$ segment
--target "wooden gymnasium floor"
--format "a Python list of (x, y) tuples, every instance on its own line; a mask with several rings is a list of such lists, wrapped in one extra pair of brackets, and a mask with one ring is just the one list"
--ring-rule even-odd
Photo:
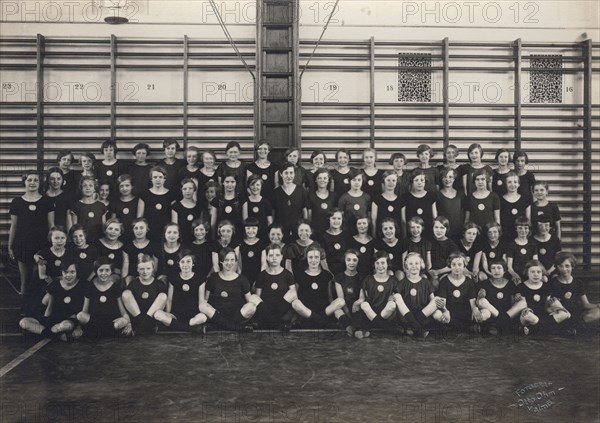
[[(246, 422), (405, 422), (409, 423), (476, 422), (512, 423), (543, 422), (599, 422), (600, 377), (598, 337), (586, 337), (533, 339), (520, 337), (484, 338), (466, 335), (442, 337), (433, 334), (423, 342), (377, 333), (362, 341), (349, 338), (343, 332), (295, 332), (285, 335), (276, 332), (247, 334), (213, 333), (201, 335), (163, 333), (148, 338), (105, 340), (95, 343), (67, 343), (43, 341), (18, 333), (19, 301), (14, 288), (16, 279), (2, 274), (0, 278), (0, 369), (0, 422)], [(597, 289), (591, 300), (598, 301)]]

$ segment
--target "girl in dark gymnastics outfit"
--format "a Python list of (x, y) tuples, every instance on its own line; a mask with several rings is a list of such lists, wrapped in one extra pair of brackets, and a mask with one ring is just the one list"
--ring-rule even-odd
[(215, 324), (218, 328), (226, 330), (241, 330), (244, 323), (254, 315), (257, 307), (262, 301), (258, 296), (251, 294), (249, 281), (246, 277), (237, 273), (238, 267), (238, 256), (232, 248), (223, 248), (219, 254), (220, 271), (209, 276), (208, 280), (201, 286), (200, 293), (201, 297), (199, 309), (205, 315), (209, 322)]
[(521, 313), (525, 306), (516, 310), (511, 311), (516, 293), (516, 286), (508, 276), (506, 262), (501, 258), (496, 258), (489, 261), (489, 277), (484, 280), (480, 280), (477, 302), (482, 317), (481, 321), (482, 333), (495, 335), (502, 334), (508, 334), (517, 327), (512, 323), (512, 319)]
[(132, 177), (128, 174), (120, 175), (117, 181), (118, 185), (119, 194), (118, 198), (114, 198), (111, 202), (108, 208), (108, 215), (113, 218), (117, 218), (123, 225), (123, 231), (121, 239), (125, 244), (127, 244), (132, 241), (133, 237), (132, 231), (133, 223), (137, 216), (137, 209), (139, 202), (138, 198), (133, 195), (133, 182)]
[(579, 279), (575, 279), (572, 274), (576, 264), (575, 258), (572, 253), (560, 252), (555, 256), (555, 264), (557, 271), (556, 275), (550, 280), (550, 285), (553, 297), (559, 299), (566, 309), (572, 316), (567, 327), (572, 330), (576, 331), (581, 329), (598, 331), (597, 323), (600, 319), (600, 304), (594, 304), (590, 303), (585, 292), (583, 282)]
[(131, 316), (133, 330), (136, 335), (147, 333), (153, 333), (157, 330), (156, 321), (154, 317), (156, 312), (165, 308), (167, 300), (167, 285), (154, 277), (155, 265), (153, 257), (146, 255), (141, 255), (137, 263), (137, 277), (131, 281), (123, 292), (122, 297), (123, 304)]
[(452, 271), (441, 278), (436, 294), (440, 299), (437, 306), (441, 309), (441, 313), (434, 313), (434, 318), (439, 321), (445, 324), (449, 324), (451, 328), (460, 331), (467, 331), (471, 328), (473, 317), (477, 322), (481, 322), (481, 313), (476, 304), (477, 295), (475, 283), (471, 277), (465, 275), (464, 271), (467, 265), (466, 256), (459, 252), (450, 255), (447, 262)]
[(118, 334), (130, 335), (132, 331), (130, 320), (121, 298), (122, 291), (120, 287), (119, 278), (113, 274), (112, 261), (107, 257), (99, 257), (94, 264), (94, 270), (95, 276), (92, 281), (87, 287), (82, 310), (77, 315), (77, 319), (83, 327), (83, 334), (85, 339), (94, 340), (101, 338), (118, 336)]
[(277, 186), (277, 165), (269, 160), (269, 155), (272, 148), (268, 142), (259, 142), (255, 145), (256, 159), (254, 162), (247, 166), (247, 179), (249, 183), (251, 175), (257, 175), (262, 181), (262, 195), (271, 201), (273, 197), (274, 190)]
[(308, 201), (308, 196), (306, 190), (295, 182), (296, 169), (299, 169), (293, 163), (287, 162), (281, 166), (279, 176), (282, 183), (275, 189), (273, 202), (274, 216), (274, 222), (281, 224), (284, 229), (284, 242), (289, 243), (294, 239), (297, 226), (297, 222), (301, 219), (307, 219), (308, 215), (307, 207)]
[(120, 237), (123, 232), (123, 225), (117, 218), (111, 218), (106, 221), (103, 226), (104, 235), (96, 244), (100, 257), (105, 256), (112, 260), (113, 273), (123, 278), (129, 273), (129, 257), (125, 251), (125, 245), (120, 239)]
[(363, 149), (363, 167), (362, 172), (364, 176), (362, 187), (362, 191), (363, 191), (370, 196), (371, 200), (381, 194), (382, 190), (382, 183), (383, 171), (377, 168), (377, 151), (372, 148)]
[(333, 190), (338, 198), (350, 189), (350, 180), (348, 176), (348, 173), (350, 170), (349, 164), (351, 159), (351, 155), (349, 150), (343, 148), (336, 151), (336, 155), (337, 167), (331, 171), (331, 174), (333, 182)]
[(365, 216), (356, 220), (356, 234), (351, 239), (349, 245), (350, 248), (356, 250), (358, 254), (359, 261), (357, 270), (361, 273), (368, 274), (372, 271), (373, 256), (375, 251), (374, 246), (376, 242), (374, 238), (370, 236), (371, 232), (370, 223), (369, 219)]
[(79, 280), (77, 276), (77, 270), (73, 260), (68, 259), (62, 261), (61, 268), (62, 276), (49, 284), (46, 289), (48, 299), (46, 309), (43, 316), (33, 317), (25, 317), (19, 322), (19, 326), (24, 330), (53, 339), (57, 339), (66, 340), (66, 333), (73, 333), (74, 336), (81, 335), (81, 330), (74, 332), (78, 325), (76, 317), (77, 313), (83, 308), (84, 296), (85, 290), (88, 282)]
[(359, 258), (359, 252), (353, 249), (347, 249), (344, 254), (345, 270), (335, 276), (335, 290), (338, 298), (343, 298), (345, 305), (341, 308), (335, 311), (334, 315), (338, 320), (341, 326), (345, 328), (349, 336), (354, 336), (355, 327), (353, 325), (356, 320), (356, 314), (360, 309), (357, 300), (359, 299), (362, 283), (367, 274), (358, 272)]
[(328, 268), (331, 273), (335, 275), (344, 271), (345, 267), (344, 258), (344, 253), (349, 247), (350, 241), (350, 237), (348, 233), (342, 229), (343, 221), (343, 214), (341, 210), (337, 208), (333, 208), (329, 214), (329, 227), (320, 237), (320, 244), (325, 251)]
[(88, 242), (94, 242), (102, 235), (102, 226), (106, 218), (107, 207), (102, 202), (96, 199), (98, 185), (94, 178), (89, 176), (83, 176), (79, 182), (79, 187), (81, 195), (81, 199), (75, 202), (71, 208), (69, 216), (70, 220), (68, 226), (72, 226), (76, 224), (80, 224), (84, 226), (88, 234)]
[(437, 303), (434, 294), (435, 287), (430, 280), (422, 276), (425, 265), (422, 257), (418, 253), (412, 252), (407, 254), (404, 260), (404, 266), (406, 277), (401, 280), (399, 284), (399, 296), (394, 297), (401, 315), (403, 324), (407, 334), (425, 337), (428, 335), (427, 329), (433, 319), (431, 316), (437, 311)]
[[(48, 188), (45, 195), (53, 201), (55, 212), (55, 225), (58, 226), (67, 227), (67, 221), (68, 211), (71, 207), (74, 201), (74, 193), (72, 193), (63, 189), (64, 183), (64, 177), (61, 169), (57, 167), (53, 167), (48, 170)], [(72, 174), (75, 172), (69, 172)]]
[(173, 202), (171, 214), (171, 221), (178, 224), (180, 228), (182, 243), (186, 245), (193, 241), (194, 237), (193, 235), (192, 222), (196, 219), (200, 218), (203, 210), (202, 203), (196, 200), (197, 196), (197, 186), (195, 180), (188, 178), (184, 178), (181, 182), (181, 200)]
[(404, 250), (404, 243), (397, 238), (398, 228), (395, 220), (390, 218), (385, 218), (382, 222), (380, 231), (382, 236), (380, 239), (375, 240), (374, 247), (376, 253), (385, 252), (390, 260), (388, 268), (389, 272), (395, 275), (398, 280), (401, 280), (404, 276), (403, 272), (402, 257)]
[(310, 327), (317, 327), (322, 328), (331, 326), (335, 321), (333, 318), (333, 314), (337, 309), (342, 308), (345, 304), (343, 300), (338, 298), (331, 303), (332, 292), (333, 276), (329, 271), (325, 270), (321, 267), (321, 261), (324, 256), (324, 252), (322, 248), (315, 243), (307, 248), (305, 255), (306, 265), (306, 270), (301, 271), (294, 275), (297, 287), (298, 298), (292, 302), (292, 306), (297, 313), (304, 319), (303, 323)]
[(329, 226), (329, 216), (332, 209), (337, 205), (337, 198), (334, 192), (330, 192), (329, 188), (331, 177), (327, 169), (322, 168), (315, 171), (314, 176), (316, 189), (308, 193), (308, 216), (315, 233), (320, 234), (324, 232)]
[(150, 175), (152, 187), (141, 194), (139, 200), (137, 212), (137, 217), (144, 217), (149, 223), (149, 227), (150, 231), (147, 237), (153, 242), (160, 242), (164, 226), (171, 221), (171, 216), (172, 204), (175, 199), (175, 193), (171, 190), (166, 188), (165, 183), (167, 176), (167, 172), (163, 167), (155, 166), (150, 171)]
[(177, 189), (179, 182), (178, 180), (179, 172), (185, 166), (184, 162), (176, 157), (177, 150), (179, 150), (180, 146), (177, 140), (173, 138), (168, 138), (163, 141), (164, 158), (157, 163), (165, 172), (164, 187), (170, 191), (176, 196), (175, 190)]
[(158, 267), (156, 273), (160, 279), (167, 283), (171, 278), (177, 274), (179, 270), (178, 265), (180, 254), (183, 249), (180, 238), (180, 230), (178, 225), (174, 223), (168, 223), (164, 229), (164, 242), (158, 256)]
[(288, 270), (283, 268), (281, 264), (283, 258), (282, 247), (276, 244), (270, 244), (265, 250), (267, 268), (257, 276), (255, 285), (256, 291), (256, 295), (261, 298), (263, 302), (258, 306), (253, 321), (261, 328), (280, 328), (285, 331), (289, 330), (291, 320), (293, 316), (293, 310), (291, 304), (297, 298), (296, 287), (293, 275)]
[(156, 244), (151, 242), (147, 237), (148, 231), (148, 222), (143, 218), (136, 218), (132, 223), (134, 240), (125, 245), (125, 251), (128, 257), (129, 265), (129, 270), (128, 275), (124, 275), (125, 279), (126, 285), (134, 278), (138, 276), (137, 269), (138, 260), (141, 255), (147, 255), (153, 258), (154, 266), (154, 270), (158, 269), (158, 258), (160, 254), (160, 247)]
[(379, 327), (387, 330), (394, 331), (398, 329), (400, 323), (397, 318), (397, 307), (394, 295), (398, 293), (399, 283), (398, 279), (389, 273), (390, 260), (386, 251), (378, 251), (374, 257), (374, 273), (363, 280), (359, 299), (353, 304), (353, 309), (360, 310), (356, 324), (357, 330), (353, 333), (356, 338), (361, 339), (370, 335), (370, 329), (374, 327)]
[(198, 327), (206, 322), (206, 316), (200, 312), (199, 306), (200, 300), (200, 286), (205, 282), (193, 271), (194, 263), (194, 255), (188, 250), (182, 250), (178, 257), (178, 264), (180, 271), (178, 274), (174, 274), (168, 282), (167, 302), (164, 311), (160, 309), (154, 313), (154, 318), (172, 330), (181, 331), (187, 331), (193, 328)]
[(412, 217), (419, 217), (423, 219), (425, 225), (424, 227), (425, 231), (424, 236), (430, 240), (432, 236), (432, 229), (433, 221), (438, 215), (436, 206), (437, 196), (436, 192), (426, 191), (425, 189), (427, 182), (427, 177), (422, 169), (416, 169), (411, 173), (410, 184), (410, 190), (404, 196), (402, 200), (403, 207), (401, 212), (402, 220), (402, 230), (407, 238), (410, 233), (408, 223)]
[(99, 180), (108, 182), (112, 188), (117, 187), (117, 178), (122, 174), (126, 173), (126, 169), (122, 162), (117, 159), (118, 149), (116, 142), (111, 140), (107, 140), (102, 143), (101, 147), (101, 151), (104, 156), (104, 160), (96, 162), (96, 176)]
[(503, 236), (506, 241), (510, 241), (516, 238), (516, 233), (515, 222), (518, 217), (525, 217), (531, 221), (531, 199), (522, 195), (517, 192), (519, 185), (519, 177), (513, 172), (509, 172), (506, 178), (506, 193), (500, 199), (500, 220)]
[(39, 175), (36, 171), (32, 170), (23, 174), (22, 181), (25, 187), (24, 195), (12, 199), (9, 210), (11, 220), (8, 243), (8, 252), (10, 258), (17, 261), (20, 275), (20, 294), (27, 299), (32, 288), (32, 277), (35, 264), (34, 254), (43, 248), (47, 243), (47, 237), (49, 229), (54, 226), (54, 204), (48, 197), (42, 196), (39, 192), (41, 180)]
[(150, 188), (150, 170), (152, 166), (146, 161), (151, 152), (150, 146), (145, 143), (138, 143), (132, 148), (132, 153), (135, 158), (134, 162), (129, 165), (128, 174), (132, 177), (133, 191), (133, 195), (137, 197), (143, 192)]
[(259, 222), (258, 233), (258, 238), (262, 240), (268, 240), (268, 228), (273, 222), (273, 211), (272, 204), (270, 200), (273, 196), (273, 192), (270, 193), (270, 197), (266, 197), (263, 193), (265, 186), (265, 182), (260, 175), (253, 174), (248, 177), (248, 196), (242, 206), (242, 214), (244, 221), (250, 217), (255, 218)]
[(372, 200), (371, 196), (362, 190), (364, 174), (360, 170), (352, 168), (348, 173), (348, 176), (350, 180), (350, 189), (339, 198), (338, 207), (344, 212), (344, 226), (346, 230), (351, 231), (355, 229), (356, 220), (362, 217), (370, 217)]
[(373, 236), (377, 236), (376, 232), (376, 228), (379, 228), (383, 219), (389, 217), (395, 219), (398, 225), (400, 224), (400, 213), (403, 207), (402, 200), (395, 192), (397, 185), (398, 177), (394, 170), (388, 170), (383, 173), (383, 190), (382, 194), (374, 198), (371, 207), (371, 215), (373, 227)]
[(217, 169), (217, 174), (220, 185), (224, 185), (226, 176), (233, 176), (236, 180), (238, 192), (242, 193), (245, 192), (246, 184), (246, 164), (238, 159), (241, 151), (241, 145), (236, 141), (229, 141), (226, 146), (225, 151), (227, 158), (224, 162), (221, 163)]
[[(219, 223), (224, 220), (230, 221), (235, 227), (236, 233), (243, 234), (243, 205), (245, 201), (241, 197), (242, 191), (238, 190), (239, 186), (237, 180), (234, 175), (227, 175), (222, 178), (222, 193), (211, 201), (209, 207), (211, 219), (210, 224), (214, 231)], [(214, 237), (218, 234), (213, 233)]]
[(76, 266), (79, 279), (83, 281), (90, 281), (93, 276), (94, 262), (99, 256), (98, 249), (87, 242), (87, 233), (85, 228), (81, 225), (77, 224), (72, 226), (69, 232), (69, 236), (72, 242), (73, 248), (73, 255)]

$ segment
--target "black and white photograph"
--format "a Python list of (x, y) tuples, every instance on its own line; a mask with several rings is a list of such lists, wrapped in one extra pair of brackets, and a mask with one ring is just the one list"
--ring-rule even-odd
[(600, 411), (600, 2), (591, 0), (0, 0), (0, 423), (351, 423), (599, 423)]

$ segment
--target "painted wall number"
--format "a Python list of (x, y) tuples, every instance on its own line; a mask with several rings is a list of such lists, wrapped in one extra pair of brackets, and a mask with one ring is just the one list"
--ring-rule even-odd
[(153, 84), (147, 84), (147, 90), (155, 90), (155, 85)]

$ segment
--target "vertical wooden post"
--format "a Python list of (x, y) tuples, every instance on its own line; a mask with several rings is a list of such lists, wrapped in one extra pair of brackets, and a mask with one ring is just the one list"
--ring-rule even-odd
[(582, 43), (582, 54), (584, 58), (584, 78), (583, 83), (584, 93), (584, 124), (583, 137), (584, 141), (583, 162), (583, 185), (584, 189), (583, 200), (583, 264), (585, 270), (590, 270), (592, 257), (592, 156), (592, 64), (592, 40), (588, 39)]
[(41, 34), (37, 34), (36, 47), (36, 76), (37, 80), (36, 107), (36, 142), (37, 154), (36, 158), (37, 164), (36, 168), (39, 174), (42, 174), (44, 167), (44, 67), (45, 45), (45, 38)]
[(255, 67), (254, 94), (254, 128), (255, 142), (259, 142), (263, 135), (262, 120), (262, 111), (263, 107), (262, 102), (262, 63), (263, 61), (261, 56), (263, 53), (262, 46), (263, 48), (263, 16), (264, 8), (261, 0), (256, 0), (256, 54)]
[(189, 39), (187, 35), (184, 35), (183, 46), (183, 148), (187, 150), (188, 144), (188, 111), (189, 89), (189, 71), (188, 67), (189, 65)]
[(521, 150), (521, 139), (522, 135), (521, 130), (522, 100), (521, 95), (521, 89), (522, 85), (521, 80), (522, 58), (522, 44), (521, 39), (517, 39), (514, 43), (515, 76), (514, 89), (514, 101), (515, 105), (514, 114), (514, 122), (515, 126), (514, 133), (515, 140), (514, 145), (515, 150)]
[(116, 138), (116, 82), (116, 66), (117, 44), (117, 39), (115, 35), (111, 33), (110, 54), (110, 76), (111, 80), (110, 87), (110, 139), (114, 141)]
[(299, 40), (299, 21), (300, 17), (299, 0), (293, 0), (292, 9), (292, 21), (291, 25), (292, 29), (292, 63), (293, 81), (292, 85), (293, 103), (293, 110), (292, 115), (295, 120), (292, 125), (294, 129), (295, 141), (295, 145), (301, 152), (302, 144), (302, 94), (299, 64), (300, 45)]
[(449, 79), (449, 40), (447, 36), (443, 41), (443, 81), (442, 85), (443, 103), (443, 142), (444, 152), (449, 144), (449, 95), (448, 91)]
[(373, 35), (370, 39), (370, 67), (369, 80), (370, 84), (369, 88), (370, 100), (370, 148), (375, 148), (375, 43)]

